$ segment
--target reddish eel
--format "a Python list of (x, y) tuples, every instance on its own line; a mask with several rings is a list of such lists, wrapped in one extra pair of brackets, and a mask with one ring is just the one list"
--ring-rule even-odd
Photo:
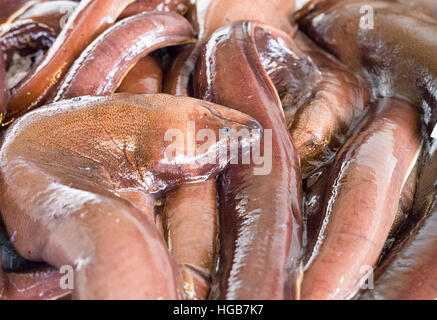
[(421, 177), (418, 183), (418, 188), (416, 200), (414, 207), (414, 215), (420, 215), (424, 217), (410, 233), (405, 236), (405, 240), (396, 248), (392, 251), (378, 271), (383, 273), (376, 280), (373, 290), (369, 290), (362, 295), (360, 299), (397, 300), (437, 300), (437, 236), (435, 231), (437, 227), (437, 186), (436, 182), (437, 162), (437, 155), (436, 151), (437, 143), (431, 147), (430, 157), (427, 161)]
[[(437, 21), (419, 11), (413, 10), (410, 6), (382, 1), (348, 0), (335, 0), (318, 3), (313, 8), (299, 13), (299, 24), (304, 31), (322, 47), (328, 50), (354, 71), (360, 73), (367, 82), (372, 91), (373, 97), (403, 97), (415, 105), (419, 106), (424, 114), (424, 120), (430, 130), (434, 129), (434, 125), (437, 121), (436, 95), (437, 89), (437, 61), (435, 55), (437, 44)], [(373, 26), (369, 24), (360, 10), (366, 5), (373, 8)]]
[(135, 0), (82, 0), (78, 6), (62, 31), (43, 59), (12, 92), (12, 97), (8, 105), (6, 121), (11, 120), (17, 116), (31, 109), (41, 105), (44, 101), (52, 92), (71, 64), (94, 38), (110, 26), (127, 5)]
[[(199, 33), (199, 40), (196, 45), (186, 46), (176, 59), (165, 81), (166, 92), (178, 95), (191, 95), (188, 89), (188, 83), (201, 47), (212, 33), (218, 28), (238, 20), (249, 19), (257, 20), (277, 26), (290, 33), (294, 32), (288, 20), (294, 6), (293, 1), (249, 1), (234, 1), (220, 0), (216, 1), (198, 0), (193, 8), (191, 15)], [(173, 208), (177, 206), (168, 202), (176, 199), (182, 204), (178, 207), (189, 207), (192, 214), (189, 220), (185, 222), (191, 230), (196, 227), (199, 220), (204, 222), (203, 227), (209, 229), (216, 229), (216, 194), (212, 191), (216, 189), (216, 182), (211, 180), (197, 186), (193, 186), (188, 190), (184, 190), (184, 186), (180, 186), (180, 191), (175, 190), (172, 197), (167, 200), (168, 206)], [(215, 255), (214, 250), (214, 238), (209, 236), (207, 241), (203, 242), (205, 248), (210, 250), (208, 254), (212, 259)], [(170, 215), (176, 218), (180, 215), (184, 216), (183, 212), (172, 210)], [(205, 281), (204, 284), (202, 292), (207, 292), (209, 286)], [(197, 201), (197, 194), (201, 194), (202, 202)], [(194, 286), (188, 284), (189, 289)], [(179, 191), (183, 196), (178, 196)], [(193, 200), (197, 205), (193, 206)]]
[[(153, 209), (152, 205), (141, 209), (123, 198), (124, 191), (136, 190), (151, 198), (158, 192), (185, 182), (203, 181), (219, 172), (227, 163), (218, 161), (217, 153), (215, 164), (206, 161), (227, 139), (221, 138), (207, 150), (188, 149), (183, 151), (197, 153), (196, 159), (190, 156), (169, 158), (166, 150), (171, 142), (164, 142), (169, 129), (180, 130), (186, 137), (187, 121), (195, 121), (196, 133), (207, 127), (217, 135), (223, 126), (235, 130), (260, 130), (259, 124), (248, 116), (239, 112), (206, 102), (188, 98), (177, 98), (165, 95), (137, 96), (118, 94), (111, 97), (84, 97), (53, 104), (27, 114), (15, 122), (4, 135), (0, 156), (0, 200), (3, 218), (9, 234), (15, 233), (14, 244), (20, 254), (28, 260), (44, 261), (58, 268), (67, 265), (74, 267), (74, 298), (89, 299), (175, 299), (183, 297), (183, 288), (178, 268), (170, 256), (162, 237), (146, 217)], [(241, 143), (250, 143), (254, 137)]]
[(122, 80), (132, 67), (143, 57), (157, 49), (165, 46), (181, 44), (191, 41), (192, 35), (192, 28), (188, 21), (176, 13), (144, 13), (122, 20), (101, 35), (81, 54), (63, 80), (55, 97), (54, 101), (85, 95), (106, 95), (115, 91), (119, 86)]
[(261, 151), (271, 147), (272, 153), (265, 152), (264, 167), (256, 166), (254, 162), (247, 164), (230, 165), (220, 178), (220, 246), (218, 272), (214, 275), (211, 297), (223, 299), (284, 299), (298, 297), (299, 291), (301, 244), (301, 182), (299, 161), (284, 120), (281, 103), (272, 83), (262, 66), (255, 44), (258, 38), (267, 37), (272, 28), (256, 22), (239, 22), (217, 30), (206, 44), (199, 59), (194, 78), (196, 96), (206, 100), (217, 102), (247, 113), (257, 119), (265, 130), (270, 130), (270, 139), (260, 145)]
[(358, 290), (369, 267), (373, 267), (377, 261), (395, 219), (403, 185), (415, 163), (421, 146), (420, 117), (415, 108), (409, 104), (400, 100), (390, 99), (382, 99), (365, 117), (339, 152), (331, 171), (323, 209), (323, 219), (314, 249), (309, 260), (302, 285), (302, 299), (347, 299), (352, 297)]
[(187, 296), (193, 299), (206, 299), (210, 289), (210, 278), (215, 266), (217, 242), (218, 223), (217, 206), (217, 195), (215, 178), (200, 184), (190, 185), (183, 185), (167, 194), (165, 200), (163, 215), (164, 228), (168, 245), (172, 254), (177, 262), (182, 268)]

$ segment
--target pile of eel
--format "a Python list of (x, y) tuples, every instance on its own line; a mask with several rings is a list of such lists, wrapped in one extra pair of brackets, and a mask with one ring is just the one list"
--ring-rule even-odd
[(113, 299), (346, 300), (437, 299), (437, 60), (437, 2), (431, 0), (209, 0), (0, 0), (0, 299)]

